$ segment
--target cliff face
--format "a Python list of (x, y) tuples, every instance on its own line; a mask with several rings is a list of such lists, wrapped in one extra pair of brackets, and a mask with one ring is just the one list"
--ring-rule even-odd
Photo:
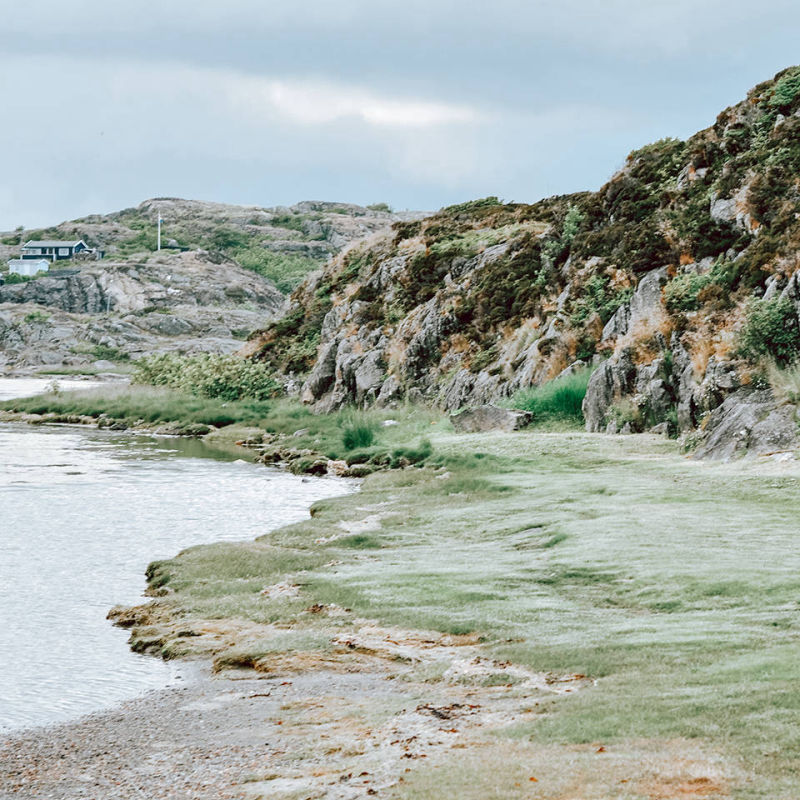
[(24, 367), (40, 365), (79, 367), (97, 360), (136, 358), (145, 354), (166, 350), (190, 353), (202, 351), (232, 353), (241, 347), (243, 336), (277, 316), (287, 300), (269, 281), (221, 257), (201, 251), (162, 253), (137, 261), (115, 263), (111, 260), (83, 263), (80, 267), (19, 284), (0, 286), (0, 367)]
[(686, 431), (752, 377), (754, 367), (741, 357), (740, 331), (757, 297), (796, 330), (800, 300), (800, 68), (790, 69), (752, 90), (745, 101), (721, 113), (714, 125), (686, 141), (664, 140), (631, 153), (623, 169), (598, 192), (551, 198), (533, 205), (501, 204), (492, 198), (447, 208), (424, 220), (396, 223), (391, 231), (349, 248), (294, 293), (287, 316), (251, 338), (247, 351), (302, 384), (302, 398), (323, 410), (348, 402), (381, 403), (412, 395), (451, 410), (469, 403), (503, 399), (519, 389), (549, 380), (577, 362), (605, 363), (592, 379), (586, 405), (587, 425), (594, 431), (628, 421), (635, 430), (665, 421)]

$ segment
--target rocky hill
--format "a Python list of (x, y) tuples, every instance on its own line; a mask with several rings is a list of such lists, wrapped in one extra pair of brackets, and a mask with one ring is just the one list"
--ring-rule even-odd
[(231, 353), (240, 348), (247, 334), (275, 317), (286, 303), (285, 297), (267, 280), (218, 255), (202, 251), (154, 254), (139, 261), (118, 262), (106, 261), (85, 263), (78, 269), (67, 269), (24, 283), (0, 286), (0, 367), (16, 368), (40, 365), (82, 367), (98, 360), (127, 360), (158, 351)]
[[(102, 261), (59, 262), (57, 270), (29, 282), (0, 286), (0, 367), (17, 369), (42, 365), (79, 368), (114, 357), (125, 360), (165, 350), (190, 353), (204, 351), (228, 353), (239, 349), (248, 333), (263, 326), (284, 307), (285, 293), (342, 248), (356, 240), (388, 229), (393, 222), (417, 218), (420, 214), (395, 214), (383, 206), (368, 208), (346, 204), (307, 202), (288, 208), (266, 208), (217, 204), (161, 197), (120, 212), (83, 218), (45, 229), (0, 233), (0, 258), (18, 256), (20, 241), (30, 238), (84, 239), (89, 245), (106, 251)], [(156, 226), (159, 212), (163, 218), (162, 251), (157, 252)]]
[(520, 389), (548, 381), (583, 364), (596, 365), (584, 406), (589, 430), (645, 430), (662, 422), (673, 431), (703, 431), (708, 450), (727, 456), (749, 447), (758, 452), (782, 450), (796, 441), (795, 406), (778, 404), (769, 362), (786, 369), (800, 352), (800, 70), (794, 67), (753, 89), (743, 102), (722, 112), (712, 126), (685, 141), (666, 139), (631, 153), (624, 167), (599, 191), (551, 198), (532, 205), (502, 204), (495, 197), (447, 208), (426, 219), (394, 223), (393, 229), (347, 249), (294, 292), (288, 314), (250, 339), (247, 353), (272, 364), (318, 409), (415, 397), (448, 409), (507, 398)]
[(0, 234), (0, 259), (4, 261), (18, 254), (20, 241), (27, 239), (82, 239), (92, 246), (103, 250), (114, 260), (141, 260), (142, 255), (157, 250), (157, 216), (162, 216), (162, 246), (167, 250), (205, 250), (218, 253), (274, 281), (282, 291), (290, 291), (311, 271), (321, 266), (331, 256), (352, 242), (379, 231), (386, 230), (393, 222), (418, 218), (422, 214), (410, 212), (393, 212), (384, 204), (367, 207), (343, 203), (306, 201), (289, 207), (238, 206), (173, 198), (154, 198), (143, 202), (139, 206), (104, 215), (93, 215), (41, 229), (12, 231)]

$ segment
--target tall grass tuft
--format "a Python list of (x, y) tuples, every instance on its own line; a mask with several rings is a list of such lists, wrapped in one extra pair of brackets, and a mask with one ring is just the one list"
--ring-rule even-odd
[(343, 418), (342, 423), (342, 444), (347, 451), (370, 447), (374, 443), (377, 431), (377, 424), (367, 416), (353, 413)]
[(511, 400), (512, 407), (531, 412), (534, 417), (534, 422), (553, 421), (573, 422), (579, 424), (583, 422), (582, 405), (592, 370), (587, 368), (556, 379), (542, 385), (519, 391)]
[(775, 396), (779, 400), (794, 403), (800, 402), (800, 363), (798, 362), (782, 370), (775, 362), (770, 362), (767, 373), (770, 385)]

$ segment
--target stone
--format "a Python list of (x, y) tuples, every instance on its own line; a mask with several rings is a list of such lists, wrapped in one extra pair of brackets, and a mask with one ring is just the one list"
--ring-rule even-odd
[(463, 410), (450, 416), (450, 420), (457, 432), (482, 432), (496, 430), (500, 430), (508, 432), (518, 430), (528, 425), (533, 420), (533, 415), (529, 412), (502, 408), (489, 404)]
[(720, 406), (712, 411), (705, 426), (705, 439), (692, 456), (699, 459), (728, 460), (748, 455), (753, 456), (766, 455), (777, 451), (794, 449), (799, 446), (797, 416), (797, 407), (789, 404), (779, 405), (768, 390), (756, 391), (740, 389), (726, 398)]
[(376, 399), (384, 382), (385, 368), (382, 357), (379, 351), (373, 350), (365, 356), (354, 373), (357, 403), (362, 403), (366, 400), (371, 401)]
[(656, 312), (662, 309), (662, 287), (667, 279), (667, 268), (663, 267), (646, 273), (640, 280), (630, 302), (630, 314), (629, 327), (633, 327), (637, 322), (648, 319)]
[(336, 477), (342, 477), (348, 472), (348, 463), (344, 460), (336, 460), (330, 459), (327, 464), (327, 474)]
[(650, 428), (650, 433), (656, 435), (668, 437), (670, 433), (670, 423), (665, 421), (657, 424)]
[(628, 330), (630, 319), (630, 305), (624, 302), (616, 311), (605, 325), (602, 332), (601, 339), (601, 343), (624, 336)]
[(609, 408), (616, 402), (633, 391), (637, 371), (633, 364), (631, 351), (625, 347), (614, 359), (610, 359), (603, 363), (592, 375), (587, 386), (587, 390), (582, 406), (587, 432), (598, 432), (604, 429), (608, 421), (606, 417)]

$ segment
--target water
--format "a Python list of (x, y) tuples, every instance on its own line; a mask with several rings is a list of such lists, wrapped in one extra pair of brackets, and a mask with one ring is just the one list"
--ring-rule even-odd
[[(251, 539), (277, 527), (306, 518), (312, 501), (349, 492), (352, 487), (343, 481), (302, 478), (220, 455), (196, 441), (60, 426), (37, 427), (18, 424), (0, 424), (0, 731), (66, 720), (109, 706), (180, 679), (179, 669), (155, 658), (133, 654), (126, 645), (128, 633), (114, 627), (104, 618), (111, 605), (140, 603), (144, 582), (143, 572), (151, 560), (170, 557), (186, 547), (209, 542)], [(0, 380), (0, 398), (44, 390), (48, 382)]]

